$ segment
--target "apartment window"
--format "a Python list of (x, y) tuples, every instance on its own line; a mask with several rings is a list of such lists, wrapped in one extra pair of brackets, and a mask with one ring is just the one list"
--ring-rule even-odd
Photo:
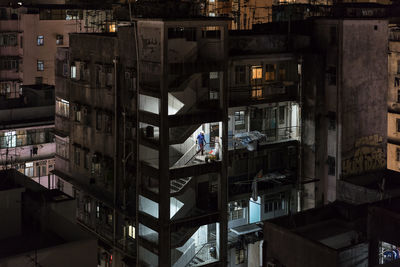
[(78, 146), (74, 146), (74, 161), (75, 165), (79, 166), (80, 164), (80, 148)]
[(101, 217), (100, 218), (101, 214), (100, 212), (102, 204), (99, 202), (97, 202), (96, 207), (96, 218), (98, 219), (102, 218)]
[(397, 148), (396, 151), (396, 161), (400, 161), (400, 148)]
[(400, 74), (400, 60), (398, 60), (397, 63), (397, 74)]
[(263, 96), (262, 88), (261, 86), (257, 86), (252, 88), (252, 92), (251, 94), (252, 98), (257, 99), (261, 99)]
[(245, 111), (236, 111), (234, 114), (235, 130), (241, 130), (245, 129)]
[(44, 71), (44, 61), (42, 60), (37, 60), (37, 71)]
[(275, 80), (276, 64), (266, 64), (266, 68), (265, 79), (267, 81), (273, 81)]
[(243, 264), (245, 261), (245, 252), (243, 248), (241, 249), (236, 249), (235, 256), (235, 263), (236, 265)]
[(328, 175), (335, 175), (335, 157), (329, 156), (328, 157), (327, 161), (328, 167)]
[(9, 131), (4, 133), (4, 144), (2, 144), (2, 147), (9, 148), (11, 148), (16, 147), (16, 143), (17, 139), (16, 131)]
[(251, 74), (252, 80), (254, 80), (262, 79), (262, 67), (260, 66), (252, 66), (251, 69), (252, 76)]
[(104, 127), (104, 132), (107, 133), (111, 134), (112, 132), (112, 116), (108, 114), (105, 114), (104, 117), (105, 124)]
[(238, 84), (244, 84), (245, 82), (246, 77), (245, 72), (245, 66), (241, 65), (239, 66), (235, 66), (235, 83)]
[(74, 107), (74, 112), (75, 122), (81, 122), (82, 118), (82, 112), (80, 106), (76, 105)]
[(98, 155), (96, 154), (95, 153), (92, 157), (91, 171), (92, 175), (100, 175), (101, 173), (101, 168), (100, 159)]
[(14, 58), (3, 58), (1, 59), (0, 60), (0, 70), (14, 70), (18, 69), (18, 59)]
[(285, 106), (280, 106), (279, 109), (279, 124), (284, 124), (285, 122)]
[(228, 204), (229, 210), (229, 220), (236, 220), (244, 218), (244, 206), (242, 201), (236, 201)]
[(44, 36), (40, 35), (38, 36), (37, 37), (37, 45), (39, 46), (43, 46), (44, 44)]
[(17, 44), (17, 38), (15, 34), (0, 34), (0, 46), (16, 46)]
[(68, 118), (69, 116), (69, 101), (67, 101), (63, 99), (56, 99), (56, 114), (60, 116)]
[(71, 66), (70, 70), (71, 68), (70, 75), (71, 79), (76, 79), (77, 77), (77, 69), (76, 65), (71, 65)]
[(400, 132), (400, 119), (396, 119), (397, 132)]
[(128, 225), (128, 237), (133, 238), (131, 239), (135, 239), (135, 227), (131, 225)]
[(210, 100), (214, 100), (219, 99), (219, 92), (215, 90), (211, 90), (210, 88), (209, 92), (209, 96)]
[(332, 66), (328, 68), (327, 72), (327, 76), (328, 84), (331, 85), (336, 85), (337, 76), (336, 73), (336, 67), (334, 66)]
[(281, 211), (285, 210), (285, 199), (282, 194), (281, 197), (277, 197), (272, 199), (265, 199), (264, 202), (264, 213), (267, 213)]
[(285, 81), (287, 78), (287, 64), (285, 63), (281, 63), (279, 66), (279, 80), (281, 81)]
[(90, 215), (91, 209), (91, 202), (90, 198), (87, 197), (85, 200), (84, 207), (84, 212), (88, 215)]
[(112, 69), (111, 67), (107, 67), (106, 70), (106, 86), (108, 87), (112, 87), (113, 83), (113, 78)]
[(101, 111), (97, 110), (96, 113), (96, 130), (99, 130), (99, 132), (102, 128), (101, 123), (102, 125), (102, 116)]
[(63, 35), (57, 35), (56, 38), (56, 44), (59, 45), (63, 45)]
[(25, 166), (24, 174), (29, 177), (33, 177), (34, 175), (34, 167), (33, 162), (27, 162), (26, 161)]
[(69, 154), (68, 152), (69, 148), (69, 144), (65, 141), (61, 139), (58, 138), (57, 137), (55, 141), (56, 145), (56, 154), (61, 157), (67, 159), (69, 158)]
[(134, 92), (136, 89), (136, 78), (134, 76), (133, 72), (130, 71), (126, 71), (125, 74), (125, 85), (126, 89), (130, 92)]
[(20, 48), (23, 48), (23, 36), (20, 36)]
[(57, 182), (57, 187), (60, 191), (64, 191), (64, 182), (62, 180), (58, 179)]
[(400, 103), (400, 90), (398, 90), (397, 93), (398, 93), (397, 96), (397, 103)]
[(39, 76), (37, 77), (35, 77), (35, 84), (43, 84), (43, 77)]
[(89, 170), (90, 166), (90, 154), (88, 150), (86, 148), (84, 151), (84, 168), (87, 170)]

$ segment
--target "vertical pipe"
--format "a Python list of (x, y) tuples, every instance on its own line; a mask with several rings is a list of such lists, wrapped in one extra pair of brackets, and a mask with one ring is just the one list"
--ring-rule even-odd
[(117, 216), (116, 216), (117, 194), (117, 169), (118, 147), (118, 119), (117, 121), (118, 115), (118, 103), (117, 72), (117, 68), (118, 60), (116, 56), (113, 60), (114, 66), (114, 161), (113, 168), (114, 166), (113, 175), (114, 173), (113, 182), (113, 247), (114, 260), (112, 263), (113, 266), (117, 266), (115, 264), (115, 254), (114, 254), (116, 250), (116, 222)]

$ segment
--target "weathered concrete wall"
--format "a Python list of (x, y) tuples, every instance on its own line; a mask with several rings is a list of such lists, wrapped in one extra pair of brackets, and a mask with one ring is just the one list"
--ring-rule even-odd
[(285, 229), (268, 222), (264, 222), (264, 246), (266, 246), (266, 255), (263, 255), (264, 266), (267, 266), (267, 256), (269, 259), (273, 258), (279, 261), (283, 266), (298, 267), (337, 267), (338, 260), (336, 251), (316, 242), (308, 240)]
[[(24, 33), (23, 46), (25, 48), (23, 54), (23, 80), (24, 84), (35, 84), (35, 77), (43, 77), (43, 83), (54, 85), (55, 83), (55, 69), (54, 64), (57, 47), (67, 47), (69, 44), (69, 33), (79, 31), (78, 22), (74, 20), (39, 20), (39, 14), (23, 14), (21, 21), (21, 29)], [(37, 71), (37, 60), (44, 60), (44, 71)], [(44, 46), (37, 46), (37, 36), (44, 36)], [(57, 45), (56, 43), (57, 35), (63, 35), (63, 45)]]
[(387, 77), (388, 72), (387, 55), (388, 39), (387, 20), (345, 20), (342, 25), (343, 29), (343, 36), (341, 54), (342, 67), (339, 73), (341, 108), (340, 120), (342, 129), (341, 140), (342, 159), (341, 176), (348, 176), (386, 168), (386, 157), (387, 123), (386, 119), (387, 93), (388, 84)]

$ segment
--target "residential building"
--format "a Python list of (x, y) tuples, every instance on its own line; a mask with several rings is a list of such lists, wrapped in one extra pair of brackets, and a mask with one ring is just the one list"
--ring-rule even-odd
[(47, 85), (34, 85), (32, 86), (22, 86), (22, 91), (18, 98), (8, 99), (3, 97), (0, 101), (0, 118), (1, 122), (0, 133), (0, 169), (14, 168), (18, 170), (48, 188), (54, 188), (57, 186), (56, 181), (50, 180), (49, 175), (55, 164), (54, 157), (55, 153), (54, 132), (54, 87)]
[(0, 201), (7, 204), (1, 206), (1, 211), (4, 215), (1, 221), (0, 240), (0, 264), (7, 266), (29, 266), (33, 265), (40, 266), (79, 266), (84, 267), (97, 265), (97, 240), (68, 220), (75, 208), (75, 201), (70, 197), (56, 189), (49, 190), (33, 181), (29, 178), (13, 169), (0, 171)]

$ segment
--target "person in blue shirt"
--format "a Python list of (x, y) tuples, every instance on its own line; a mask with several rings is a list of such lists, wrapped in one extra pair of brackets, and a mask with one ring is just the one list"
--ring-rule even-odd
[(204, 146), (206, 142), (205, 143), (205, 138), (204, 133), (202, 130), (197, 137), (196, 144), (200, 145), (199, 146), (199, 151), (197, 152), (201, 151), (201, 155), (204, 155)]

